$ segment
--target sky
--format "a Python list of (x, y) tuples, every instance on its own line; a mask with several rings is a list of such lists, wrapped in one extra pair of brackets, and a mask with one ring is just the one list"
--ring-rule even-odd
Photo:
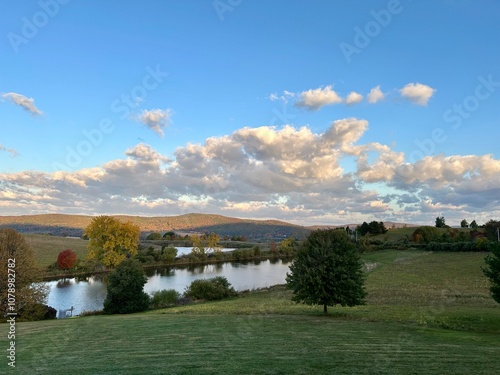
[(481, 224), (500, 217), (500, 5), (496, 0), (441, 0), (337, 1), (325, 0), (158, 0), (134, 1), (62, 0), (0, 1), (0, 216), (54, 213), (95, 215), (114, 214), (165, 216), (193, 213), (207, 213), (244, 218), (277, 219), (303, 225), (337, 225), (375, 220), (433, 225), (437, 216), (444, 216), (448, 225), (457, 226), (463, 218)]

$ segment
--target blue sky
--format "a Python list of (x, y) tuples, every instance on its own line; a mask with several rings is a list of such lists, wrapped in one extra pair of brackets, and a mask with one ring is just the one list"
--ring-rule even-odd
[(120, 1), (42, 0), (17, 2), (1, 1), (0, 24), (0, 215), (47, 213), (126, 214), (156, 216), (201, 212), (253, 218), (275, 218), (304, 224), (337, 224), (374, 220), (432, 223), (437, 215), (444, 215), (450, 225), (457, 225), (461, 219), (484, 221), (498, 219), (500, 194), (499, 104), (500, 96), (499, 4), (494, 1), (445, 0), (441, 1), (261, 1), (238, 0)]

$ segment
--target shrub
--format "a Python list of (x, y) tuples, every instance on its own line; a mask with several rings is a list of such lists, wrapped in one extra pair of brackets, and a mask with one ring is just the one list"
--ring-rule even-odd
[(151, 306), (154, 308), (160, 308), (175, 305), (181, 297), (180, 293), (173, 289), (163, 290), (153, 293), (151, 300)]
[(154, 233), (150, 233), (146, 238), (146, 240), (160, 240), (162, 238), (161, 234), (157, 232), (152, 232)]
[(33, 321), (56, 319), (57, 311), (56, 309), (50, 306), (40, 303), (30, 304), (25, 306), (18, 311), (18, 317), (20, 320)]
[(439, 242), (442, 238), (441, 233), (437, 228), (428, 226), (424, 226), (417, 228), (413, 233), (411, 237), (412, 240), (417, 243), (422, 241), (427, 243), (432, 242)]
[(170, 262), (168, 263), (175, 261), (178, 251), (175, 247), (168, 246), (170, 247), (162, 248), (161, 253), (160, 259), (165, 262)]
[(214, 278), (208, 279), (204, 279), (194, 280), (185, 291), (185, 296), (196, 300), (206, 300), (208, 301), (219, 300), (237, 295), (237, 293), (225, 277), (220, 276)]
[(260, 257), (262, 253), (261, 249), (259, 245), (255, 245), (252, 249), (253, 251), (253, 255), (256, 257)]

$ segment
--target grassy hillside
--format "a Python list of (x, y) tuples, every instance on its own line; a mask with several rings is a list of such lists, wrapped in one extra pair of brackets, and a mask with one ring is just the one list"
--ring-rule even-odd
[[(158, 231), (163, 232), (169, 231), (196, 232), (215, 232), (222, 235), (244, 235), (248, 238), (263, 240), (280, 239), (285, 237), (294, 236), (300, 237), (309, 233), (309, 229), (296, 225), (276, 220), (258, 220), (242, 219), (209, 214), (185, 214), (187, 215), (156, 217), (147, 217), (116, 215), (117, 218), (123, 221), (129, 221), (139, 226), (142, 232)], [(0, 227), (9, 226), (23, 233), (49, 233), (60, 236), (66, 235), (75, 236), (80, 236), (85, 228), (91, 221), (93, 217), (81, 215), (48, 214), (46, 215), (6, 216), (0, 216)]]
[[(476, 374), (496, 374), (500, 372), (500, 306), (488, 297), (487, 283), (480, 269), (485, 254), (471, 253), (430, 253), (415, 251), (390, 251), (372, 252), (364, 256), (371, 270), (367, 276), (368, 299), (366, 305), (352, 308), (334, 307), (330, 316), (322, 317), (322, 307), (313, 307), (292, 303), (290, 291), (280, 287), (247, 293), (238, 298), (218, 302), (184, 306), (131, 315), (99, 316), (17, 324), (17, 361), (15, 370), (8, 369), (13, 374), (195, 374)], [(5, 334), (0, 339), (0, 347), (8, 348)]]
[(87, 252), (87, 247), (88, 241), (76, 238), (61, 237), (36, 234), (24, 234), (26, 239), (35, 253), (37, 264), (42, 267), (46, 267), (56, 262), (58, 254), (63, 250), (70, 249), (77, 253), (79, 259), (85, 259)]

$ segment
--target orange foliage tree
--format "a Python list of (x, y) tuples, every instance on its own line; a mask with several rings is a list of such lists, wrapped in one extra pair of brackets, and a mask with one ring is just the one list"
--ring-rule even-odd
[(57, 267), (60, 269), (69, 269), (73, 268), (77, 260), (77, 254), (70, 249), (65, 249), (67, 250), (62, 251), (58, 254), (57, 263)]

